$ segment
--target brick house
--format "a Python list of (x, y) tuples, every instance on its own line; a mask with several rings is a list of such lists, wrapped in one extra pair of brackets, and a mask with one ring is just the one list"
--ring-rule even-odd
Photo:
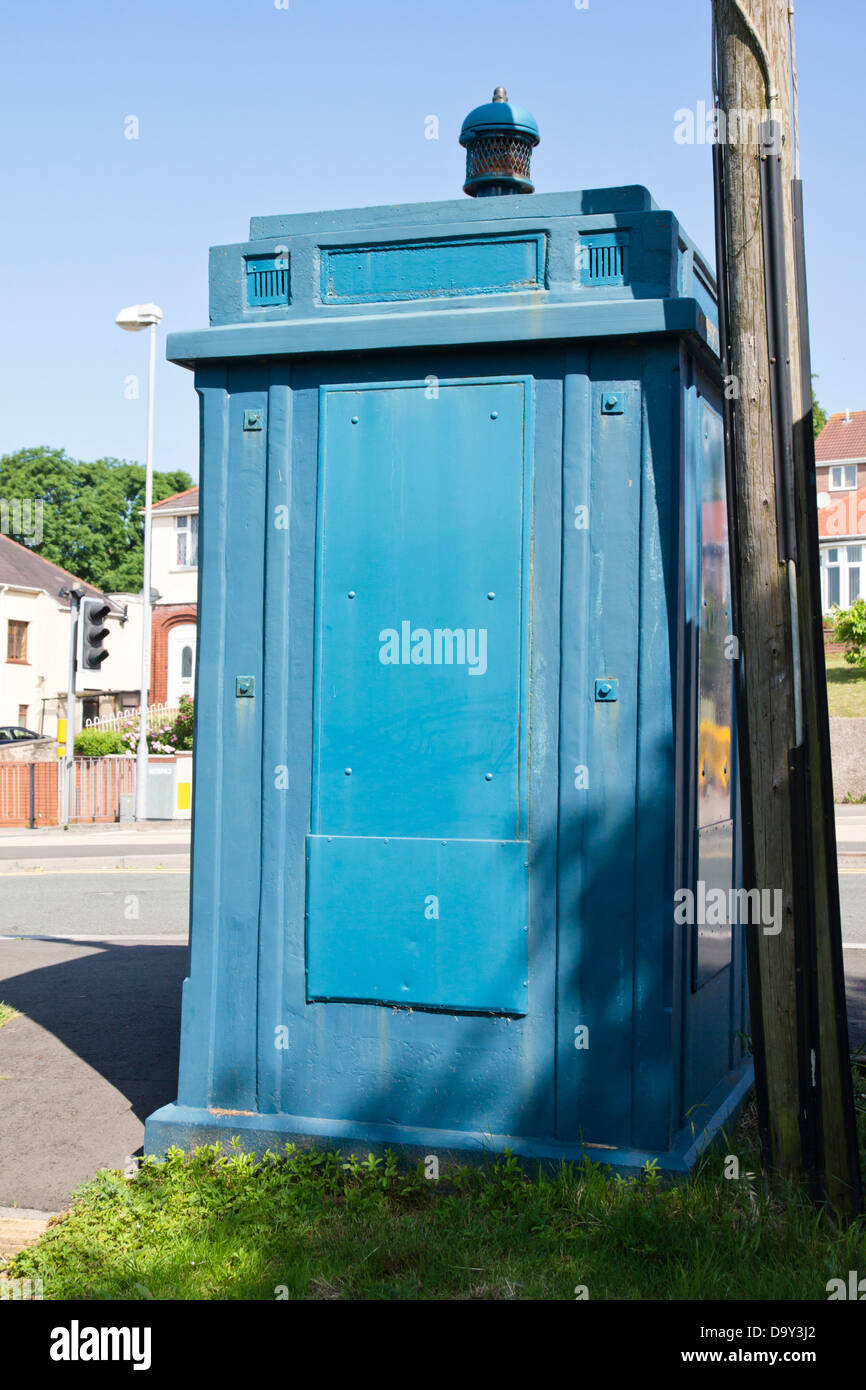
[(822, 608), (826, 614), (836, 607), (845, 609), (857, 598), (866, 596), (866, 410), (843, 412), (831, 415), (816, 442), (816, 480), (817, 484)]
[(196, 648), (198, 564), (198, 487), (193, 487), (154, 504), (152, 512), (152, 589), (157, 593), (152, 610), (152, 635), (150, 697), (152, 703), (163, 702), (175, 704), (182, 694), (193, 694)]

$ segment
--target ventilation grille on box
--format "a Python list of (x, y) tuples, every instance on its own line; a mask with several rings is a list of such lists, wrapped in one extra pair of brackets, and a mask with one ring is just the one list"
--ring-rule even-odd
[(288, 257), (284, 254), (280, 255), (248, 257), (246, 261), (247, 283), (247, 301), (249, 305), (258, 307), (289, 304), (289, 280)]
[(581, 283), (586, 286), (613, 285), (624, 285), (627, 281), (627, 243), (623, 234), (612, 233), (583, 238), (581, 248)]

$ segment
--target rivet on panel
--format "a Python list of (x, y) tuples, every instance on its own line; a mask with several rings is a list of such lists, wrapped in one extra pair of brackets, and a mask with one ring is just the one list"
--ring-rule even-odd
[(346, 776), (351, 776), (352, 774), (352, 770), (349, 766), (344, 770)]
[(348, 591), (347, 597), (350, 599), (354, 599), (355, 595), (355, 591)]
[(488, 600), (492, 600), (491, 601), (495, 599), (495, 594), (493, 591), (489, 591), (487, 595)]
[(356, 425), (359, 421), (359, 417), (358, 416), (355, 416), (351, 417), (351, 423)]
[(491, 420), (495, 420), (498, 418), (498, 414), (500, 414), (496, 411), (494, 411), (490, 413), (490, 418)]

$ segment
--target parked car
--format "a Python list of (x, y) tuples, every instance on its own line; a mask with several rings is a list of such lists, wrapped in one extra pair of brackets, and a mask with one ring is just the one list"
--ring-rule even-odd
[(43, 740), (47, 737), (20, 726), (0, 726), (0, 745), (26, 741)]

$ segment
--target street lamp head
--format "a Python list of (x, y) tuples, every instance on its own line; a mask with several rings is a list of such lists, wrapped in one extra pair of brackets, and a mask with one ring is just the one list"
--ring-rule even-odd
[(115, 321), (118, 326), (127, 331), (134, 332), (159, 323), (163, 316), (162, 311), (155, 303), (137, 304), (121, 310)]

